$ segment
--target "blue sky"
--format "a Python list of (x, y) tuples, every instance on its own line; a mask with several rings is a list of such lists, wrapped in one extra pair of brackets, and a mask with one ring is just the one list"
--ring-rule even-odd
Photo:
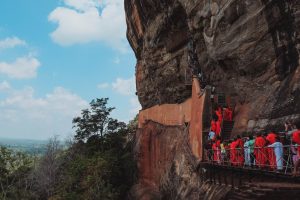
[(113, 113), (114, 117), (126, 122), (134, 117), (140, 107), (135, 94), (135, 82), (134, 75), (135, 57), (126, 39), (126, 26), (122, 0), (45, 0), (41, 1), (31, 0), (22, 0), (18, 1), (2, 0), (0, 8), (0, 131), (0, 137), (40, 139), (46, 139), (54, 135), (59, 135), (63, 138), (73, 134), (71, 120), (79, 114), (80, 110), (88, 107), (88, 103), (94, 98), (110, 97), (110, 105), (117, 108)]

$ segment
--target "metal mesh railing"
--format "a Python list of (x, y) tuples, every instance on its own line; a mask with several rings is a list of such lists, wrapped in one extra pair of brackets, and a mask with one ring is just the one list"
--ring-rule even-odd
[(285, 145), (287, 146), (275, 147), (263, 147), (247, 148), (223, 149), (219, 148), (213, 149), (205, 149), (204, 160), (209, 163), (216, 165), (230, 166), (238, 168), (250, 168), (263, 170), (272, 172), (276, 172), (286, 174), (290, 174), (292, 171), (295, 163), (298, 158), (297, 152), (297, 148), (300, 148), (295, 145)]

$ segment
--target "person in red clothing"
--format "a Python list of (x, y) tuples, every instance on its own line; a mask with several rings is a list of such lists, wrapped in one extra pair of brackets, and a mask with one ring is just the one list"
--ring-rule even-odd
[(295, 124), (295, 126), (297, 130), (292, 133), (292, 141), (296, 143), (298, 145), (297, 148), (298, 159), (295, 164), (293, 174), (294, 177), (295, 175), (296, 177), (297, 173), (300, 163), (300, 158), (299, 160), (300, 152), (300, 118)]
[(231, 108), (227, 106), (225, 106), (224, 113), (224, 118), (223, 116), (224, 120), (228, 121), (232, 121), (233, 119), (233, 112)]
[(221, 154), (221, 150), (220, 147), (221, 141), (219, 136), (217, 136), (215, 142), (213, 144), (213, 158), (214, 162), (220, 163)]
[[(276, 168), (276, 157), (274, 151), (274, 149), (269, 147), (267, 149), (267, 159), (271, 169), (275, 170)], [(266, 136), (267, 144), (265, 145), (271, 145), (276, 142), (276, 140), (277, 134), (273, 130)]]
[(223, 116), (222, 108), (219, 106), (217, 106), (215, 110), (215, 114), (218, 116), (218, 120), (220, 123), (221, 124), (222, 124)]
[(238, 143), (236, 140), (238, 139), (236, 138), (231, 142), (230, 147), (230, 159), (231, 165), (236, 166), (237, 164), (237, 158), (238, 160), (237, 153), (237, 148), (236, 150)]
[(256, 166), (263, 168), (265, 166), (266, 160), (266, 153), (265, 148), (264, 148), (266, 144), (266, 140), (264, 138), (261, 133), (258, 133), (256, 139), (255, 138), (254, 149), (254, 153), (256, 161)]
[(244, 162), (244, 141), (242, 140), (240, 135), (238, 135), (236, 141), (237, 144), (236, 145), (237, 162), (238, 167), (239, 166), (243, 166)]
[(220, 136), (221, 130), (221, 124), (220, 124), (218, 116), (215, 114), (213, 116), (213, 120), (211, 122), (211, 131), (215, 132), (216, 136)]
[(235, 156), (234, 158), (234, 153), (233, 148), (234, 150), (233, 146), (234, 140), (230, 140), (229, 144), (228, 145), (229, 155), (230, 165), (233, 165), (234, 164)]
[(217, 120), (216, 123), (216, 134), (217, 136), (221, 136), (221, 125), (220, 121)]
[(215, 132), (216, 134), (216, 127), (217, 129), (216, 125), (216, 122), (213, 118), (211, 121), (211, 131)]

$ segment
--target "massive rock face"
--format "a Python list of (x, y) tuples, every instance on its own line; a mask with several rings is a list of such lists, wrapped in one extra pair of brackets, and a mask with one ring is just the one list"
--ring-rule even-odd
[(203, 71), (208, 83), (215, 86), (219, 92), (224, 92), (234, 97), (237, 103), (235, 132), (250, 130), (260, 130), (270, 126), (280, 128), (283, 120), (300, 116), (300, 71), (299, 67), (300, 15), (300, 1), (294, 0), (280, 1), (276, 0), (145, 0), (125, 0), (125, 5), (128, 28), (127, 37), (137, 57), (136, 73), (137, 81), (137, 93), (143, 108), (148, 108), (158, 104), (171, 103), (180, 103), (191, 96), (191, 91), (185, 88), (185, 75), (188, 68), (189, 50), (191, 42), (194, 52), (198, 58), (199, 67)]
[[(300, 0), (124, 0), (127, 20), (127, 36), (137, 58), (136, 75), (137, 94), (143, 109), (151, 108), (156, 105), (182, 103), (192, 96), (192, 91), (188, 86), (191, 63), (196, 63), (197, 70), (202, 72), (208, 84), (216, 87), (217, 92), (224, 93), (231, 96), (236, 103), (233, 135), (248, 131), (262, 130), (268, 128), (283, 129), (283, 121), (300, 117), (300, 58)], [(183, 126), (165, 126), (153, 122), (149, 122), (137, 132), (136, 154), (138, 160), (139, 178), (139, 184), (133, 188), (133, 197), (140, 199), (217, 199), (224, 198), (232, 193), (231, 189), (224, 186), (218, 186), (204, 182), (197, 170), (197, 160), (191, 152), (189, 145), (185, 138), (188, 134)]]

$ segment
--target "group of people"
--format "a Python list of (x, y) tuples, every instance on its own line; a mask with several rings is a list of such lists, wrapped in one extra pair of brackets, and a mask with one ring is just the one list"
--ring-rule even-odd
[(232, 121), (233, 119), (233, 112), (231, 108), (227, 106), (226, 105), (223, 109), (221, 106), (216, 105), (214, 110), (212, 119), (211, 124), (211, 129), (209, 133), (209, 139), (211, 140), (217, 137), (220, 137), (221, 135), (221, 128), (223, 121), (223, 120), (228, 121)]
[[(285, 132), (276, 133), (273, 129), (263, 133), (259, 132), (255, 134), (247, 134), (247, 136), (242, 138), (239, 134), (233, 139), (225, 141), (221, 138), (222, 132), (221, 128), (223, 120), (232, 120), (232, 111), (226, 107), (224, 109), (217, 107), (214, 111), (213, 118), (211, 122), (211, 129), (208, 136), (208, 142), (206, 147), (209, 153), (207, 156), (209, 160), (214, 162), (217, 164), (224, 164), (239, 167), (245, 167), (243, 166), (254, 167), (275, 171), (287, 170), (293, 168), (293, 174), (296, 175), (300, 164), (300, 119), (294, 123), (287, 121), (285, 124)], [(287, 168), (286, 166), (292, 166)]]
[(228, 141), (222, 141), (220, 137), (215, 138), (212, 142), (212, 146), (211, 150), (212, 156), (212, 160), (218, 163), (225, 163), (229, 164), (233, 166), (250, 166), (248, 167), (256, 166), (260, 168), (265, 168), (269, 167), (271, 169), (283, 170), (283, 144), (281, 139), (275, 132), (270, 132), (270, 133), (263, 135), (259, 133), (254, 137), (251, 135), (243, 138), (239, 135), (233, 139)]

